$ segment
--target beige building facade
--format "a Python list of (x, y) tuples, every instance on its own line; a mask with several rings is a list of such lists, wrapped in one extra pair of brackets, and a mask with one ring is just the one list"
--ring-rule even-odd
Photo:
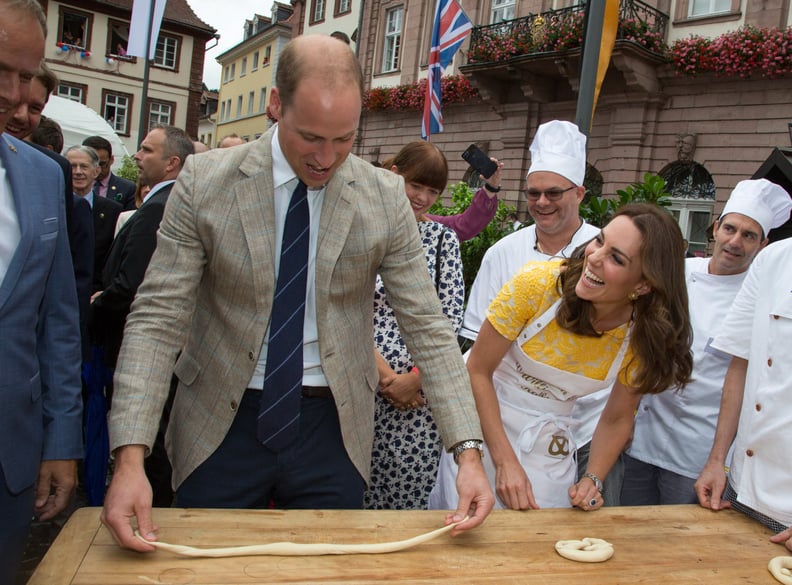
[(236, 134), (247, 141), (256, 139), (272, 125), (267, 115), (270, 91), (273, 86), (280, 52), (292, 36), (291, 6), (274, 2), (271, 17), (256, 15), (245, 23), (243, 40), (216, 58), (222, 69), (221, 85), (219, 93), (219, 105), (217, 113), (214, 146), (225, 136)]
[(168, 0), (154, 58), (150, 65), (147, 98), (143, 97), (144, 59), (126, 56), (133, 0), (41, 0), (47, 15), (48, 36), (46, 43), (45, 60), (61, 80), (55, 94), (84, 104), (100, 114), (115, 130), (130, 152), (135, 152), (140, 141), (140, 120), (145, 120), (146, 128), (156, 123), (170, 124), (183, 128), (193, 137), (198, 136), (205, 45), (214, 37), (215, 29), (198, 19), (185, 0)]

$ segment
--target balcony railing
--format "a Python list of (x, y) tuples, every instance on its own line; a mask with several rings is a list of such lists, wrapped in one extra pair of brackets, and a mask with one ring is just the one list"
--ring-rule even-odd
[[(579, 48), (583, 41), (584, 6), (573, 6), (489, 25), (475, 27), (472, 32), (468, 60), (470, 64), (505, 61), (523, 55), (557, 52)], [(620, 5), (619, 24), (617, 39), (634, 42), (651, 52), (663, 56), (666, 48), (665, 39), (669, 16), (639, 0), (621, 0)]]

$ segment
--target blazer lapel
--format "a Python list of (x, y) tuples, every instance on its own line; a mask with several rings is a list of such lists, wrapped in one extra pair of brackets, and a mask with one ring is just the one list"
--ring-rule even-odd
[[(0, 141), (0, 155), (10, 184), (20, 231), (20, 241), (9, 265), (4, 278), (0, 287), (0, 309), (4, 306), (15, 287), (19, 279), (35, 239), (39, 232), (32, 223), (34, 217), (30, 209), (38, 209), (38, 196), (35, 186), (30, 185), (31, 180), (35, 181), (24, 164), (15, 145), (4, 135)], [(57, 217), (41, 219), (44, 221), (58, 222)]]
[(247, 244), (251, 259), (256, 304), (259, 311), (266, 312), (270, 301), (264, 298), (268, 291), (273, 291), (275, 278), (274, 267), (275, 234), (274, 227), (274, 189), (272, 173), (271, 138), (271, 130), (252, 146), (248, 155), (239, 168), (246, 178), (236, 183), (233, 189), (235, 200), (237, 204), (245, 240)]
[(347, 187), (354, 182), (354, 178), (346, 173), (348, 165), (344, 164), (337, 171), (327, 186), (322, 207), (317, 255), (316, 276), (317, 305), (320, 297), (330, 290), (331, 278), (338, 259), (347, 240), (354, 216), (351, 210), (353, 191)]

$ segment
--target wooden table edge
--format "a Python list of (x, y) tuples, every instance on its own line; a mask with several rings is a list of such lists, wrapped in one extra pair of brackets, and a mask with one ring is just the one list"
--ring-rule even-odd
[(98, 521), (101, 508), (89, 507), (76, 509), (57, 537), (60, 544), (72, 543), (71, 546), (50, 547), (28, 582), (28, 585), (71, 585), (92, 543), (102, 526)]

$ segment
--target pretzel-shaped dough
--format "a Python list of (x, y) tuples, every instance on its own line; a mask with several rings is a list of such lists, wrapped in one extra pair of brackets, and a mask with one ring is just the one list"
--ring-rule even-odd
[(771, 559), (768, 565), (768, 570), (776, 580), (785, 585), (792, 585), (792, 556), (778, 556)]
[(208, 557), (212, 558), (227, 557), (268, 555), (279, 556), (308, 556), (331, 555), (360, 554), (377, 554), (393, 552), (407, 549), (431, 540), (449, 531), (470, 517), (466, 516), (462, 521), (450, 524), (441, 528), (406, 540), (371, 544), (294, 543), (290, 542), (278, 542), (268, 544), (204, 549), (181, 545), (170, 544), (165, 542), (145, 540), (136, 529), (135, 535), (138, 539), (159, 549), (189, 557)]
[(559, 555), (570, 560), (581, 562), (602, 562), (606, 561), (612, 557), (614, 553), (614, 548), (612, 544), (604, 540), (596, 538), (587, 537), (580, 540), (560, 540), (555, 544), (555, 548)]

